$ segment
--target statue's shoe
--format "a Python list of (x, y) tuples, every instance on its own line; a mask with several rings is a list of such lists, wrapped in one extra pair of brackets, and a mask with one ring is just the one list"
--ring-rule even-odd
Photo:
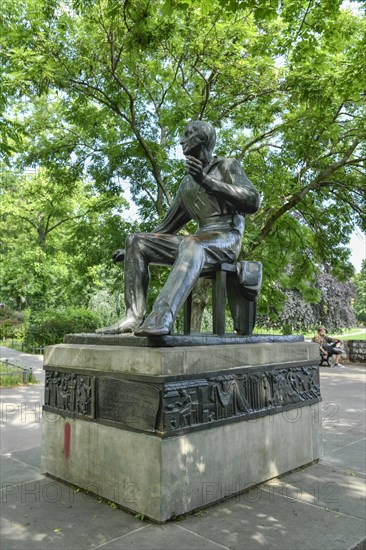
[(139, 321), (133, 318), (128, 318), (117, 322), (112, 326), (100, 328), (95, 331), (98, 334), (116, 334), (129, 333), (133, 333), (137, 330), (140, 325)]
[(174, 321), (170, 310), (162, 310), (155, 312), (153, 310), (142, 325), (133, 333), (137, 336), (162, 336), (170, 334), (173, 328), (173, 323)]

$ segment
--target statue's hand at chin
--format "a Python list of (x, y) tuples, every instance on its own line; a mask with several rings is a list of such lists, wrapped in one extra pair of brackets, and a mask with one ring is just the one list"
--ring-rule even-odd
[(186, 156), (186, 166), (187, 172), (198, 182), (196, 183), (200, 183), (203, 181), (204, 177), (203, 166), (202, 162), (194, 157), (190, 156)]

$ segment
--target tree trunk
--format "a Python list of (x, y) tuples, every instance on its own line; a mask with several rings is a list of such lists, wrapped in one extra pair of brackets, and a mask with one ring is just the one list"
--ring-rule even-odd
[(211, 286), (211, 282), (207, 279), (203, 278), (200, 278), (197, 283), (193, 291), (192, 300), (192, 319), (191, 328), (192, 332), (200, 332), (201, 328), (204, 310), (208, 303), (209, 295), (209, 290)]
[(160, 186), (158, 186), (157, 189), (157, 199), (156, 203), (157, 209), (158, 214), (161, 215), (164, 213), (163, 200), (164, 197), (163, 192)]

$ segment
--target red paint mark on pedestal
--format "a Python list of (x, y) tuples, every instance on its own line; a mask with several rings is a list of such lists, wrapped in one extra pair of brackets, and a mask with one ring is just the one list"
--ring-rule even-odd
[(69, 460), (70, 452), (70, 441), (71, 427), (69, 422), (66, 422), (64, 428), (64, 453), (66, 462), (70, 461)]

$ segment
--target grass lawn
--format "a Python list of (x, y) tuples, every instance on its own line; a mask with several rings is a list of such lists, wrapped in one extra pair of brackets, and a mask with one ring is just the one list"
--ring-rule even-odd
[[(13, 387), (17, 386), (24, 385), (23, 380), (23, 369), (21, 368), (10, 365), (0, 361), (0, 387)], [(37, 383), (37, 380), (33, 373), (27, 372), (26, 377), (26, 384), (33, 384)]]
[[(332, 334), (334, 333), (328, 333), (329, 336), (340, 340), (362, 340), (366, 339), (366, 328), (362, 327), (356, 327), (351, 329), (347, 329), (342, 333)], [(304, 334), (306, 339), (313, 338), (315, 335), (315, 331), (314, 333)]]
[(361, 340), (365, 340), (366, 338), (366, 328), (364, 327), (358, 327), (346, 330), (343, 334), (330, 335), (333, 337), (338, 338), (342, 340), (354, 340), (352, 339)]

